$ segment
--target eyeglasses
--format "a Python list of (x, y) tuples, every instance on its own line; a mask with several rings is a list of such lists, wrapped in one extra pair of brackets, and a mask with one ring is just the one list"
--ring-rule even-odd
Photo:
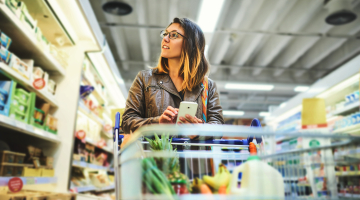
[(165, 31), (167, 30), (162, 30), (160, 33), (160, 37), (163, 38), (167, 36), (169, 33), (169, 38), (171, 39), (175, 39), (179, 37), (179, 35), (180, 35), (185, 38), (186, 38), (185, 36), (175, 31), (167, 32)]

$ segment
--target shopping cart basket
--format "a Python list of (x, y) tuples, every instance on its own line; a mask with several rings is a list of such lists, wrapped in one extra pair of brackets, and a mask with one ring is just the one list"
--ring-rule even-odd
[[(118, 141), (115, 142), (115, 174), (117, 199), (251, 199), (329, 199), (352, 198), (360, 197), (360, 186), (359, 182), (360, 172), (360, 140), (356, 137), (345, 135), (335, 135), (319, 133), (307, 133), (285, 134), (239, 126), (215, 125), (191, 125), (187, 126), (161, 125), (152, 125), (138, 129), (128, 143), (118, 152)], [(201, 141), (195, 142), (183, 138), (193, 135), (220, 137), (246, 137), (250, 135), (263, 139), (262, 143), (258, 145), (258, 156), (261, 160), (261, 166), (265, 165), (273, 169), (278, 174), (264, 172), (261, 167), (256, 167), (240, 170), (241, 166), (254, 166), (253, 156), (249, 155), (248, 145), (236, 140), (224, 142), (213, 140), (211, 144)], [(172, 139), (172, 144), (185, 147), (180, 151), (152, 151), (145, 147), (148, 143), (143, 137), (153, 137), (156, 134), (166, 139), (167, 134), (176, 137)], [(205, 177), (215, 176), (209, 169), (209, 162), (218, 174), (224, 167), (231, 173), (230, 189), (224, 193), (211, 183), (205, 181)], [(211, 190), (212, 194), (205, 193), (193, 194), (200, 179)], [(179, 176), (175, 177), (181, 179), (173, 182), (174, 174), (170, 166), (177, 158), (181, 166), (177, 169)], [(185, 187), (189, 188), (182, 191), (181, 195), (174, 195), (174, 190), (168, 188)], [(194, 150), (190, 147), (198, 147), (200, 146), (212, 146), (211, 150)], [(282, 195), (269, 195), (269, 189), (282, 193)], [(242, 190), (242, 193), (236, 193), (236, 190)], [(280, 187), (278, 175), (280, 176), (281, 182)], [(117, 121), (115, 129), (119, 127)], [(157, 185), (161, 188), (154, 189)]]

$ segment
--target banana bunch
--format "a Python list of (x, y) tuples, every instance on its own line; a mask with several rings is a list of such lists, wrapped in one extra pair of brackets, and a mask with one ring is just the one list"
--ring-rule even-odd
[(210, 176), (203, 176), (203, 182), (209, 186), (214, 192), (218, 192), (220, 187), (222, 186), (226, 188), (227, 188), (230, 182), (231, 176), (230, 172), (228, 170), (225, 165), (221, 164), (220, 163), (218, 171), (214, 177)]
[(201, 186), (203, 183), (204, 182), (200, 179), (196, 177), (193, 181), (192, 185), (191, 186), (191, 190), (193, 194), (197, 194), (201, 193)]

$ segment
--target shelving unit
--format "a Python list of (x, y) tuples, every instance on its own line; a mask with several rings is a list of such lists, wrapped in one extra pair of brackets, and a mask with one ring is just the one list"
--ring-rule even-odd
[(29, 124), (24, 124), (26, 123), (21, 122), (9, 117), (2, 115), (0, 115), (0, 126), (8, 128), (12, 130), (16, 131), (32, 136), (43, 139), (50, 142), (56, 143), (60, 143), (61, 142), (60, 137), (52, 133), (36, 128)]
[(104, 125), (104, 121), (101, 119), (87, 108), (81, 101), (79, 104), (78, 110), (87, 116), (91, 119), (100, 124), (103, 126)]
[(1, 72), (2, 72), (11, 79), (19, 83), (31, 92), (35, 92), (38, 97), (42, 99), (49, 104), (54, 107), (58, 107), (58, 105), (57, 100), (56, 100), (54, 95), (51, 94), (46, 92), (40, 91), (34, 88), (30, 82), (30, 80), (28, 80), (23, 77), (7, 65), (4, 63), (0, 62), (0, 68)]
[[(23, 185), (27, 185), (42, 184), (52, 184), (57, 182), (57, 178), (55, 177), (17, 177), (19, 178), (23, 181)], [(14, 177), (0, 177), (0, 186), (7, 186), (10, 179)]]
[(65, 76), (66, 72), (64, 68), (58, 63), (52, 55), (48, 52), (43, 51), (39, 46), (37, 41), (35, 37), (35, 33), (31, 33), (29, 29), (27, 29), (17, 16), (4, 4), (0, 2), (0, 11), (1, 27), (6, 30), (6, 34), (11, 38), (13, 38), (13, 41), (11, 45), (10, 50), (17, 55), (22, 58), (29, 58), (34, 59), (36, 65), (41, 67), (51, 73), (58, 74)]

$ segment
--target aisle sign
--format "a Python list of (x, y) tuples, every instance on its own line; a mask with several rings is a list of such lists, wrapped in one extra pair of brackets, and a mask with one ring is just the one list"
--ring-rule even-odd
[(11, 178), (8, 183), (8, 187), (11, 192), (15, 193), (21, 191), (21, 190), (23, 186), (23, 182), (20, 178), (16, 177), (12, 178)]
[(325, 107), (325, 103), (324, 99), (318, 98), (310, 98), (306, 99), (303, 99), (302, 106), (302, 110), (301, 114), (302, 114), (301, 118), (302, 124), (302, 129), (323, 128), (327, 127), (326, 114)]

